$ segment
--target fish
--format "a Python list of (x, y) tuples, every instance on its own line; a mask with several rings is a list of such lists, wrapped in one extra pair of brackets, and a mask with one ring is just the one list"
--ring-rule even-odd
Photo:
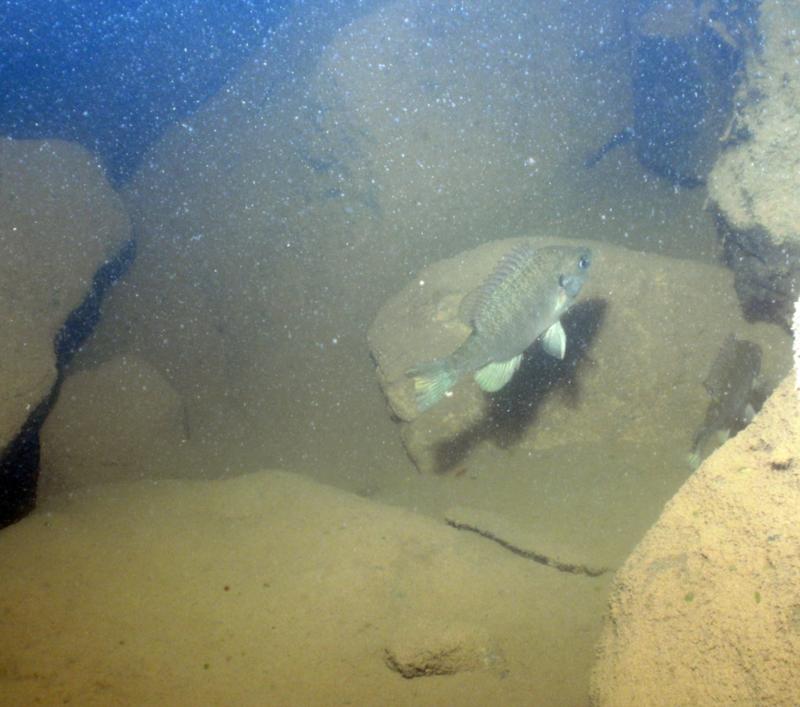
[(731, 333), (726, 339), (710, 368), (704, 384), (710, 398), (704, 422), (694, 437), (692, 451), (687, 459), (694, 470), (716, 448), (749, 424), (755, 415), (756, 379), (760, 371), (762, 352), (757, 343), (737, 338)]
[(560, 320), (578, 296), (586, 280), (592, 260), (591, 249), (584, 247), (560, 246), (537, 247), (527, 243), (515, 248), (504, 256), (484, 283), (463, 298), (459, 313), (460, 318), (472, 327), (472, 331), (464, 343), (450, 355), (417, 365), (405, 373), (413, 382), (417, 410), (424, 413), (445, 397), (462, 377), (470, 373), (483, 391), (491, 393), (499, 391), (506, 385), (520, 366), (523, 352), (538, 340), (548, 354), (563, 360), (566, 349), (566, 335)]

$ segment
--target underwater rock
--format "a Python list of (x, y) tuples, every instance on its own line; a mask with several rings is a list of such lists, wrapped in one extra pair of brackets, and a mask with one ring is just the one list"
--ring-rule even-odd
[(403, 626), (393, 638), (385, 650), (385, 660), (388, 667), (406, 678), (413, 678), (436, 675), (450, 675), (484, 669), (499, 662), (499, 658), (489, 646), (489, 641), (486, 632), (476, 627), (454, 624), (443, 624), (435, 620), (412, 622)]
[[(663, 438), (665, 429), (680, 438), (687, 454), (705, 413), (707, 397), (702, 380), (730, 332), (760, 344), (764, 352), (762, 371), (764, 389), (771, 390), (790, 368), (789, 337), (775, 326), (748, 324), (741, 316), (732, 285), (732, 274), (724, 268), (628, 250), (594, 242), (592, 272), (578, 300), (561, 320), (567, 335), (566, 356), (562, 362), (547, 355), (535, 344), (526, 354), (520, 369), (505, 389), (492, 396), (482, 393), (470, 376), (454, 386), (452, 395), (421, 415), (416, 409), (412, 382), (405, 373), (416, 363), (450, 353), (468, 336), (470, 328), (459, 319), (459, 301), (491, 271), (499, 258), (521, 240), (495, 241), (431, 265), (381, 308), (369, 331), (368, 340), (378, 379), (409, 455), (421, 471), (439, 473), (459, 465), (478, 446), (485, 443), (543, 449), (569, 444), (579, 435), (582, 442), (600, 442), (612, 434), (619, 440), (635, 443), (649, 435)], [(553, 245), (553, 239), (535, 238), (535, 245)], [(783, 338), (787, 346), (774, 345)]]
[(735, 112), (724, 137), (724, 149), (709, 177), (709, 204), (716, 217), (728, 264), (736, 274), (736, 290), (748, 317), (776, 320), (788, 326), (792, 316), (792, 306), (800, 291), (800, 203), (797, 199), (800, 177), (794, 156), (800, 152), (800, 126), (797, 119), (797, 106), (800, 99), (800, 66), (797, 62), (798, 42), (794, 34), (800, 22), (800, 9), (797, 4), (775, 0), (765, 0), (760, 6), (759, 28), (763, 41), (761, 50), (751, 52), (747, 58), (746, 78), (738, 90)]
[(175, 464), (177, 454), (187, 445), (190, 432), (181, 398), (161, 375), (146, 362), (133, 356), (119, 356), (95, 369), (75, 373), (67, 377), (61, 389), (58, 400), (44, 424), (41, 434), (41, 466), (38, 492), (40, 500), (59, 493), (98, 483), (162, 477), (175, 475), (181, 466)]
[(793, 337), (793, 357), (797, 383), (796, 386), (800, 391), (800, 299), (799, 297), (795, 305), (792, 327)]
[[(594, 581), (560, 573), (503, 552), (471, 534), (457, 532), (435, 519), (394, 506), (380, 504), (286, 472), (262, 472), (221, 480), (166, 480), (102, 485), (44, 503), (15, 526), (0, 531), (0, 634), (20, 639), (0, 641), (0, 681), (3, 705), (109, 705), (109, 696), (120, 705), (162, 704), (229, 705), (469, 705), (584, 704), (592, 648), (579, 638), (594, 634), (603, 601)], [(386, 666), (387, 651), (407, 671), (459, 672), (452, 678), (405, 680)]]
[(789, 375), (768, 400), (751, 425), (710, 456), (676, 494), (617, 575), (593, 676), (593, 703), (599, 707), (618, 705), (709, 704), (800, 705), (800, 683), (797, 679), (797, 657), (800, 653), (800, 612), (797, 601), (797, 584), (800, 573), (800, 530), (797, 524), (797, 510), (800, 506), (800, 398)]
[[(121, 201), (107, 182), (101, 166), (92, 155), (77, 145), (59, 141), (4, 140), (0, 141), (0, 246), (3, 256), (0, 260), (0, 399), (0, 450), (5, 449), (37, 405), (49, 395), (57, 377), (55, 339), (69, 315), (87, 296), (94, 274), (103, 263), (113, 258), (130, 236), (130, 225)], [(0, 494), (5, 483), (0, 478)]]

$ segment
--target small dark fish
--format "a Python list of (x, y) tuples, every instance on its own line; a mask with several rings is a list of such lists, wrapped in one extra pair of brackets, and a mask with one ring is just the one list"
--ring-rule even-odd
[(461, 317), (472, 326), (473, 332), (452, 355), (413, 367), (406, 375), (413, 378), (418, 411), (426, 411), (446, 395), (463, 375), (474, 372), (475, 380), (483, 391), (496, 392), (506, 385), (520, 365), (523, 352), (540, 337), (544, 350), (560, 359), (564, 357), (567, 338), (559, 320), (577, 297), (586, 279), (591, 262), (591, 251), (584, 247), (556, 246), (537, 248), (525, 243), (504, 256), (493, 273), (482, 286), (465, 297), (461, 309)]
[(732, 333), (726, 339), (712, 365), (704, 384), (710, 399), (704, 423), (694, 437), (693, 450), (689, 458), (690, 465), (694, 468), (718, 446), (749, 424), (755, 414), (755, 410), (753, 406), (755, 381), (760, 371), (762, 351), (756, 343), (736, 338)]

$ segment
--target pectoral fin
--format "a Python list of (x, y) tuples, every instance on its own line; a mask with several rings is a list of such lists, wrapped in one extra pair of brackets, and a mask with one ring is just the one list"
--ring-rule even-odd
[(566, 349), (566, 334), (560, 322), (556, 321), (541, 337), (541, 345), (545, 352), (554, 357), (563, 360)]
[(726, 429), (722, 429), (717, 431), (716, 435), (719, 445), (724, 444), (730, 437), (730, 428)]
[(519, 367), (522, 358), (522, 354), (521, 354), (507, 361), (490, 363), (480, 369), (474, 374), (474, 378), (482, 390), (489, 392), (496, 392), (505, 386)]

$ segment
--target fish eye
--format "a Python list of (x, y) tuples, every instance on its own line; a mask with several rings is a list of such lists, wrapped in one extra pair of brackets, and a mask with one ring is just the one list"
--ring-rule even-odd
[(579, 259), (578, 263), (578, 267), (583, 270), (587, 269), (589, 267), (590, 263), (589, 259), (586, 256), (582, 255)]

